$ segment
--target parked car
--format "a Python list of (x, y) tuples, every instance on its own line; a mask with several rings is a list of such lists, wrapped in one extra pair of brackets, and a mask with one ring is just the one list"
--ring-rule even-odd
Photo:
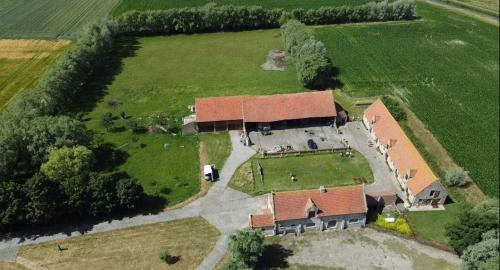
[(317, 150), (318, 148), (317, 144), (311, 139), (310, 138), (307, 142), (308, 146), (310, 150)]
[(215, 166), (215, 164), (211, 164), (213, 165), (204, 165), (204, 179), (208, 181), (212, 181), (217, 179), (217, 172)]

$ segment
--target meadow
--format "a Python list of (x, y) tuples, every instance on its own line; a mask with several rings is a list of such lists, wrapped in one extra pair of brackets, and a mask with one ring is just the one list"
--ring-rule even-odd
[(360, 5), (371, 1), (369, 0), (248, 0), (244, 1), (240, 0), (185, 0), (181, 1), (171, 0), (124, 0), (112, 10), (112, 15), (115, 16), (131, 10), (159, 10), (163, 9), (202, 6), (211, 2), (215, 3), (218, 5), (235, 5), (260, 6), (268, 8), (283, 8), (289, 10), (297, 8), (312, 9), (318, 8), (324, 6), (358, 5)]
[[(254, 94), (270, 94), (302, 91), (302, 88), (298, 82), (295, 68), (292, 64), (283, 72), (264, 71), (259, 66), (265, 62), (268, 51), (275, 48), (283, 48), (279, 30), (273, 30), (223, 33), (183, 35), (156, 37), (148, 37), (125, 41), (124, 49), (129, 51), (116, 72), (102, 90), (96, 102), (83, 97), (77, 107), (85, 107), (88, 113), (84, 117), (88, 127), (97, 133), (106, 142), (112, 143), (128, 157), (120, 168), (139, 181), (143, 186), (148, 194), (160, 196), (171, 205), (180, 202), (200, 191), (198, 135), (187, 136), (158, 134), (135, 134), (125, 126), (128, 119), (146, 121), (158, 113), (166, 114), (171, 121), (179, 124), (183, 117), (189, 114), (188, 105), (194, 104), (195, 97)], [(206, 136), (200, 139), (204, 139), (210, 148), (219, 149), (207, 158), (221, 167), (231, 148), (223, 147), (215, 141), (216, 137), (210, 138)], [(115, 132), (108, 131), (101, 125), (103, 115), (110, 111), (115, 118)], [(118, 117), (122, 112), (126, 113), (126, 119)], [(228, 136), (219, 140), (228, 141)]]
[(118, 4), (121, 0), (39, 0), (35, 1), (31, 0), (4, 0), (0, 2), (0, 38), (30, 38), (45, 39), (66, 38), (75, 39), (86, 25), (103, 20), (110, 12), (114, 6)]
[[(51, 269), (166, 269), (174, 270), (179, 269), (195, 269), (213, 248), (220, 234), (218, 230), (201, 217), (197, 217), (141, 226), (109, 232), (87, 235), (22, 247), (17, 255), (28, 260), (39, 266)], [(175, 257), (178, 261), (170, 265), (160, 260), (159, 255), (161, 251), (167, 251), (170, 255)], [(62, 252), (58, 250), (57, 244), (64, 248)]]
[[(341, 157), (339, 153), (329, 154), (309, 154), (304, 156), (277, 158), (254, 158), (244, 163), (237, 171), (231, 180), (229, 185), (233, 188), (252, 195), (259, 195), (275, 191), (283, 191), (309, 189), (314, 189), (320, 186), (343, 186), (361, 184), (353, 179), (358, 178), (365, 178), (369, 184), (373, 181), (373, 176), (367, 161), (359, 152), (353, 151), (353, 155), (349, 158)], [(263, 174), (262, 181), (259, 175), (259, 163), (263, 170)], [(292, 181), (290, 175), (295, 175), (296, 180)]]
[(418, 12), (422, 19), (417, 21), (392, 23), (348, 25), (316, 28), (317, 38), (325, 43), (335, 66), (340, 70), (339, 80), (344, 84), (343, 89), (345, 93), (354, 97), (369, 97), (387, 94), (397, 96), (407, 103), (459, 165), (464, 167), (483, 191), (491, 196), (498, 197), (499, 179), (498, 153), (499, 141), (499, 111), (499, 63), (498, 27), (439, 8), (419, 2)]
[(66, 40), (49, 41), (41, 40), (20, 40), (0, 39), (0, 109), (4, 106), (17, 94), (31, 87), (51, 64), (62, 54), (72, 41)]

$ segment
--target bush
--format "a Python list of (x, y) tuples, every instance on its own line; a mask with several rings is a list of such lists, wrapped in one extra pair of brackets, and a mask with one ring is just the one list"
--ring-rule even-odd
[(375, 223), (375, 225), (380, 227), (383, 228), (395, 231), (409, 236), (413, 235), (413, 233), (409, 225), (405, 219), (401, 217), (397, 217), (395, 221), (395, 222), (392, 223), (386, 222), (385, 218), (387, 218), (384, 216), (379, 214)]
[(232, 261), (236, 264), (242, 264), (250, 269), (254, 269), (254, 268), (261, 257), (263, 253), (264, 249), (264, 234), (260, 231), (256, 231), (247, 229), (236, 232), (230, 238), (229, 248), (233, 256)]
[[(498, 231), (492, 230), (494, 236), (489, 236), (489, 232), (483, 234), (482, 241), (476, 244), (467, 247), (461, 257), (462, 261), (462, 269), (470, 270), (483, 269), (498, 269), (498, 254), (499, 250), (498, 235)], [(497, 268), (490, 268), (496, 264)]]
[(298, 77), (299, 80), (305, 87), (315, 89), (327, 87), (332, 78), (332, 66), (325, 47), (323, 43), (314, 39), (312, 30), (303, 24), (296, 20), (291, 20), (282, 26), (282, 32), (284, 39), (285, 47), (295, 59)]
[(465, 185), (469, 182), (467, 178), (467, 173), (464, 169), (460, 167), (456, 167), (447, 172), (446, 171), (445, 180), (446, 185), (452, 187), (456, 186), (460, 187)]

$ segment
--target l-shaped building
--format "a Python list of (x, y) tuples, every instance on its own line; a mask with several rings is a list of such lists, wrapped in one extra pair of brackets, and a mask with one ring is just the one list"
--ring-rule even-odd
[(401, 187), (406, 193), (410, 204), (418, 206), (425, 205), (430, 205), (435, 206), (444, 204), (448, 194), (444, 187), (415, 147), (386, 107), (380, 99), (366, 109), (363, 116), (363, 123), (369, 131), (370, 135), (397, 179)]

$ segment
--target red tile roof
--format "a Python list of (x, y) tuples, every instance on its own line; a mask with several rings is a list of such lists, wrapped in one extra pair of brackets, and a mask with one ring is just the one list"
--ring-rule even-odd
[(257, 228), (272, 227), (274, 226), (274, 222), (273, 215), (270, 213), (266, 213), (268, 214), (254, 215), (250, 215), (250, 226), (252, 229)]
[(242, 120), (245, 122), (272, 122), (285, 120), (302, 119), (320, 117), (333, 117), (337, 115), (332, 90), (328, 91), (319, 91), (289, 94), (254, 96), (213, 97), (196, 99), (195, 103), (196, 113), (196, 122), (210, 122), (219, 121)]
[(438, 180), (432, 171), (413, 144), (393, 117), (380, 99), (366, 109), (364, 113), (369, 122), (375, 119), (373, 126), (374, 133), (382, 144), (392, 144), (388, 151), (388, 154), (394, 163), (400, 174), (404, 174), (410, 171), (412, 176), (407, 182), (407, 186), (415, 196), (417, 194), (433, 183)]
[(243, 96), (229, 96), (227, 97), (214, 97), (210, 98), (196, 99), (195, 103), (196, 113), (196, 122), (209, 122), (218, 121), (225, 120), (223, 121), (239, 120), (243, 120), (243, 114), (242, 110), (243, 106)]
[(318, 209), (318, 216), (325, 216), (342, 215), (362, 213), (366, 213), (367, 209), (365, 195), (363, 186), (354, 186), (350, 187), (327, 188), (325, 193), (320, 193), (319, 189), (303, 191), (285, 192), (281, 192), (273, 194), (274, 210), (274, 214), (277, 221), (300, 219), (307, 218), (306, 206), (311, 200)]

